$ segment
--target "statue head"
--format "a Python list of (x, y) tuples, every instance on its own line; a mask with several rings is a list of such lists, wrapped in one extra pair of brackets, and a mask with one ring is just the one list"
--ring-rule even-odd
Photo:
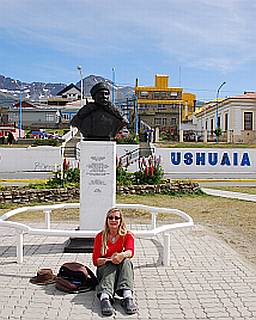
[(110, 92), (109, 87), (104, 82), (100, 82), (95, 85), (94, 85), (90, 91), (92, 97), (95, 101), (96, 104), (103, 106), (105, 106), (109, 104)]

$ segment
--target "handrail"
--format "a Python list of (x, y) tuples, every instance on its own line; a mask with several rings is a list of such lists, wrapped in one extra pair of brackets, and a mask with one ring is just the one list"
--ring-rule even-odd
[[(149, 150), (150, 149), (151, 154), (152, 153), (154, 152), (154, 148), (150, 147), (151, 148), (140, 148), (141, 147), (134, 149), (128, 152), (121, 156), (120, 155), (120, 160), (123, 165), (125, 166), (129, 166), (131, 163), (129, 162), (139, 160), (140, 158), (141, 151), (145, 150)], [(122, 163), (126, 161), (128, 163), (124, 164)]]

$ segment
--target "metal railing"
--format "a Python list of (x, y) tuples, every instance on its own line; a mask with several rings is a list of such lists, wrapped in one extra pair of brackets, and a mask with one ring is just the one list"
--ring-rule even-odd
[[(0, 227), (8, 227), (16, 229), (17, 235), (16, 254), (18, 263), (22, 263), (24, 258), (23, 246), (25, 234), (41, 235), (50, 236), (89, 238), (95, 237), (99, 230), (78, 230), (56, 229), (51, 229), (51, 215), (53, 210), (68, 208), (80, 208), (80, 203), (65, 203), (67, 204), (44, 205), (40, 206), (26, 207), (18, 208), (7, 212), (0, 217)], [(163, 208), (137, 204), (116, 204), (116, 207), (124, 209), (140, 209), (149, 211), (151, 215), (151, 224), (147, 230), (130, 230), (138, 237), (150, 237), (152, 238), (159, 234), (163, 234), (164, 239), (163, 242), (163, 250), (162, 263), (166, 266), (170, 266), (170, 231), (180, 228), (189, 227), (194, 225), (193, 219), (186, 213), (177, 209)], [(45, 228), (34, 228), (23, 223), (8, 221), (7, 220), (17, 214), (25, 212), (31, 212), (34, 211), (43, 211), (45, 215)], [(159, 213), (173, 214), (185, 220), (186, 221), (182, 222), (157, 226), (157, 217)]]
[(150, 154), (154, 154), (155, 153), (155, 149), (150, 147), (148, 148), (137, 148), (119, 157), (120, 164), (122, 164), (122, 166), (127, 167), (136, 161), (137, 161), (141, 158), (144, 151), (149, 151)]

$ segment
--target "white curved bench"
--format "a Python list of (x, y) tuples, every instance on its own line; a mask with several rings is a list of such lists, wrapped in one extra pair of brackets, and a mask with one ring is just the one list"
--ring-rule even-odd
[[(17, 232), (17, 243), (16, 248), (17, 262), (22, 264), (24, 255), (23, 251), (24, 235), (27, 234), (53, 236), (61, 236), (87, 238), (95, 237), (99, 230), (69, 230), (51, 229), (51, 223), (50, 219), (52, 211), (57, 209), (80, 208), (80, 203), (66, 203), (64, 204), (46, 205), (17, 208), (7, 212), (0, 217), (0, 226), (15, 228)], [(162, 263), (166, 266), (170, 266), (170, 231), (179, 228), (190, 227), (194, 225), (193, 219), (186, 213), (180, 210), (167, 208), (155, 207), (139, 204), (116, 204), (116, 207), (124, 209), (141, 209), (149, 211), (151, 214), (151, 228), (147, 230), (131, 230), (138, 238), (149, 237), (153, 237), (159, 234), (163, 234), (164, 238), (163, 249), (163, 259)], [(7, 221), (9, 218), (17, 214), (25, 212), (31, 212), (33, 211), (43, 211), (45, 215), (45, 228), (34, 228), (22, 223), (10, 221)], [(184, 222), (163, 225), (157, 227), (157, 216), (159, 213), (174, 214), (185, 220)]]

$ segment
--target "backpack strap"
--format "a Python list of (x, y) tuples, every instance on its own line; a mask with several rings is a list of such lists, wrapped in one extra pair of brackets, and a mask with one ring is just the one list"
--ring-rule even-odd
[(85, 266), (86, 269), (91, 279), (91, 287), (93, 291), (98, 284), (99, 283), (97, 278), (94, 273), (89, 267)]

